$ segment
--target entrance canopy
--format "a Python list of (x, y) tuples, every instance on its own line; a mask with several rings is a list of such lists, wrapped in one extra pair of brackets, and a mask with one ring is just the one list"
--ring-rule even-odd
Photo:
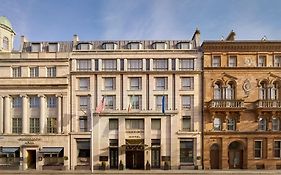
[(44, 147), (38, 152), (45, 154), (58, 154), (62, 151), (63, 147)]
[(131, 139), (133, 140), (128, 139), (127, 141), (126, 139), (126, 144), (121, 146), (124, 147), (125, 147), (126, 151), (143, 151), (145, 147), (149, 146), (145, 144), (144, 145), (144, 140), (142, 139), (137, 139), (135, 140)]
[(2, 150), (1, 148), (0, 152), (5, 154), (14, 153), (19, 150), (19, 147), (2, 147)]

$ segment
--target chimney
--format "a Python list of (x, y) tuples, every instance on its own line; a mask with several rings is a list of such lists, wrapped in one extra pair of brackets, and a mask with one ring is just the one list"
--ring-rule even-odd
[(79, 38), (77, 34), (74, 34), (73, 37), (73, 46), (76, 46), (78, 44), (79, 40)]
[(24, 47), (24, 43), (29, 41), (27, 39), (23, 34), (21, 37), (20, 48), (21, 53)]
[(194, 42), (194, 47), (196, 48), (200, 46), (200, 31), (197, 27), (193, 35), (192, 39)]
[(232, 30), (229, 34), (226, 39), (226, 41), (235, 41), (235, 39), (236, 33)]

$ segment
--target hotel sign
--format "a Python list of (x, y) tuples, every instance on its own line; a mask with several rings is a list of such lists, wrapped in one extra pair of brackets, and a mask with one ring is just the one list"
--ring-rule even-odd
[(31, 142), (35, 141), (39, 141), (42, 139), (37, 137), (32, 137), (28, 138), (30, 137), (26, 137), (24, 138), (20, 138), (17, 140), (22, 141)]
[(128, 139), (139, 139), (144, 138), (144, 131), (142, 130), (127, 130), (126, 132), (126, 136), (124, 136)]

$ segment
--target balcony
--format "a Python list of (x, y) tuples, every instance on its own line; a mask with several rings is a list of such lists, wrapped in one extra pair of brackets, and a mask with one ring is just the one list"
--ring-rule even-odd
[(281, 111), (281, 101), (279, 100), (257, 100), (255, 103), (255, 105), (256, 109), (266, 111)]
[(227, 110), (234, 111), (241, 110), (245, 108), (244, 105), (244, 100), (230, 100), (225, 99), (221, 100), (211, 100), (209, 103), (208, 107), (210, 110), (214, 110), (218, 111), (223, 110), (221, 111)]

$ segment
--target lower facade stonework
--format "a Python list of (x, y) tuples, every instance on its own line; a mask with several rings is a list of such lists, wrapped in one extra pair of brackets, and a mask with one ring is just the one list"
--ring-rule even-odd
[(260, 133), (232, 134), (224, 135), (220, 133), (205, 133), (204, 140), (204, 158), (203, 162), (204, 166), (204, 169), (281, 169), (280, 149), (281, 139), (280, 135), (276, 134), (267, 135)]

